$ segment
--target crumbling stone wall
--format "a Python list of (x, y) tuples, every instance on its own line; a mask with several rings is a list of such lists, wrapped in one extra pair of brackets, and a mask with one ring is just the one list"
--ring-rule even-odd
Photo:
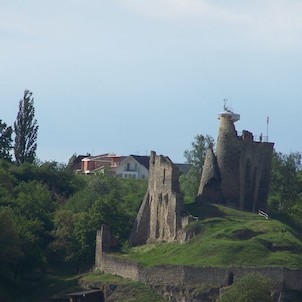
[(257, 142), (253, 140), (253, 134), (247, 131), (243, 131), (242, 136), (238, 136), (233, 122), (230, 116), (220, 116), (220, 122), (219, 133), (217, 142), (216, 155), (210, 150), (206, 157), (198, 194), (198, 200), (202, 201), (219, 202), (231, 204), (240, 208), (254, 211), (257, 209), (265, 209), (268, 194), (273, 148), (274, 143), (262, 142)]
[(213, 287), (221, 287), (230, 285), (237, 280), (248, 274), (255, 273), (259, 273), (268, 278), (272, 281), (274, 288), (281, 290), (285, 289), (298, 291), (302, 290), (302, 271), (279, 267), (200, 267), (181, 265), (161, 265), (153, 267), (145, 267), (131, 260), (117, 258), (104, 252), (101, 265), (96, 267), (104, 272), (116, 275), (136, 281), (140, 281), (150, 285), (180, 285), (198, 287), (205, 285)]
[(169, 158), (161, 155), (157, 156), (153, 150), (150, 156), (148, 188), (131, 232), (129, 242), (132, 245), (137, 245), (155, 242), (164, 241), (169, 242), (182, 239), (184, 235), (184, 222), (189, 220), (184, 219), (184, 210), (183, 197), (180, 191), (179, 184), (179, 171)]
[(100, 268), (104, 263), (103, 260), (105, 253), (109, 253), (111, 251), (112, 247), (115, 247), (118, 243), (117, 241), (111, 233), (110, 230), (109, 226), (102, 224), (101, 229), (97, 231), (96, 238), (95, 262), (95, 266)]

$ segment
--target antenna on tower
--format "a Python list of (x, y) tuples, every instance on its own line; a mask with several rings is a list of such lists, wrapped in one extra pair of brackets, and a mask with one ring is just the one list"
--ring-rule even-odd
[(223, 99), (224, 105), (223, 107), (226, 112), (228, 109), (227, 105), (228, 99), (226, 98)]
[(266, 130), (267, 134), (266, 132), (267, 139), (268, 141), (268, 134), (269, 120), (269, 116), (267, 116), (267, 122), (266, 120), (267, 124), (267, 130), (266, 128), (267, 132)]
[(220, 119), (222, 117), (226, 117), (226, 116), (230, 117), (233, 122), (235, 122), (239, 120), (240, 120), (240, 115), (235, 113), (229, 108), (227, 104), (228, 100), (228, 99), (224, 98), (226, 99), (223, 99), (224, 103), (224, 107), (223, 105), (224, 111), (219, 113), (218, 115), (218, 119)]

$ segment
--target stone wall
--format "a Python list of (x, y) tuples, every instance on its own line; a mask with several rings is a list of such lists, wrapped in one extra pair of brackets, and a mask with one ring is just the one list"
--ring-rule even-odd
[(116, 246), (118, 243), (116, 239), (111, 234), (109, 226), (102, 224), (101, 229), (97, 231), (96, 238), (95, 262), (95, 267), (101, 267), (103, 264), (103, 256), (106, 253), (110, 252), (111, 248)]
[(136, 281), (140, 281), (141, 279), (140, 275), (142, 270), (142, 267), (137, 263), (130, 261), (111, 256), (111, 255), (104, 253), (102, 255), (102, 259), (100, 264), (97, 268), (104, 272), (109, 273), (120, 276), (124, 278), (129, 279)]
[(102, 271), (136, 281), (140, 281), (150, 285), (177, 286), (184, 286), (199, 287), (203, 285), (210, 287), (221, 287), (229, 285), (248, 274), (255, 273), (259, 273), (268, 278), (273, 282), (274, 288), (280, 290), (284, 289), (302, 291), (302, 270), (292, 270), (280, 267), (228, 267), (224, 268), (183, 266), (164, 265), (148, 268), (141, 265), (130, 260), (118, 258), (108, 254), (103, 253), (100, 266), (95, 267)]
[(157, 156), (153, 150), (150, 155), (149, 172), (148, 187), (147, 191), (132, 229), (129, 240), (130, 245), (136, 245), (162, 241), (168, 242), (175, 241), (179, 241), (186, 236), (184, 236), (184, 227), (183, 222), (188, 220), (183, 220), (184, 214), (183, 196), (180, 192), (179, 183), (179, 171), (169, 158), (161, 155)]

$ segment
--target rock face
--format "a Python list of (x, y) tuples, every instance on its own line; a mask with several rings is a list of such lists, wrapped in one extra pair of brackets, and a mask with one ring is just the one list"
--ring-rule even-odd
[(149, 173), (148, 188), (131, 232), (129, 241), (130, 245), (139, 245), (154, 242), (166, 241), (167, 242), (183, 240), (185, 235), (184, 228), (189, 221), (188, 216), (184, 215), (184, 207), (183, 198), (179, 188), (179, 171), (169, 158), (161, 155), (157, 156), (153, 150), (150, 156)]
[(254, 141), (253, 134), (247, 131), (243, 131), (242, 135), (238, 136), (233, 121), (229, 115), (224, 116), (220, 116), (220, 122), (219, 133), (217, 143), (216, 156), (212, 150), (208, 151), (205, 161), (198, 194), (198, 201), (220, 202), (238, 207), (239, 208), (254, 211), (258, 209), (266, 209), (266, 203), (268, 194), (273, 148), (274, 143), (264, 142), (261, 140), (258, 142)]

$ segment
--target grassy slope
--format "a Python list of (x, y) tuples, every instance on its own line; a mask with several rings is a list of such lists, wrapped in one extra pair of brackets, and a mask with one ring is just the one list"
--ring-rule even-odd
[[(218, 205), (206, 205), (200, 208), (193, 204), (188, 206), (190, 213), (199, 217), (199, 221), (192, 224), (190, 227), (200, 231), (188, 244), (166, 243), (155, 244), (137, 247), (130, 249), (128, 254), (123, 256), (142, 263), (147, 266), (151, 266), (163, 264), (206, 266), (282, 266), (290, 268), (302, 268), (302, 241), (292, 228), (276, 220), (266, 219), (256, 214), (237, 210)], [(286, 230), (285, 234), (282, 230)]]
[(156, 302), (161, 302), (165, 300), (157, 294), (149, 287), (140, 282), (131, 281), (131, 280), (124, 279), (120, 277), (109, 274), (103, 274), (97, 271), (96, 271), (81, 278), (87, 282), (95, 282), (97, 281), (104, 285), (118, 285), (118, 286), (111, 295), (108, 299), (108, 301), (123, 302), (139, 302), (143, 301)]

